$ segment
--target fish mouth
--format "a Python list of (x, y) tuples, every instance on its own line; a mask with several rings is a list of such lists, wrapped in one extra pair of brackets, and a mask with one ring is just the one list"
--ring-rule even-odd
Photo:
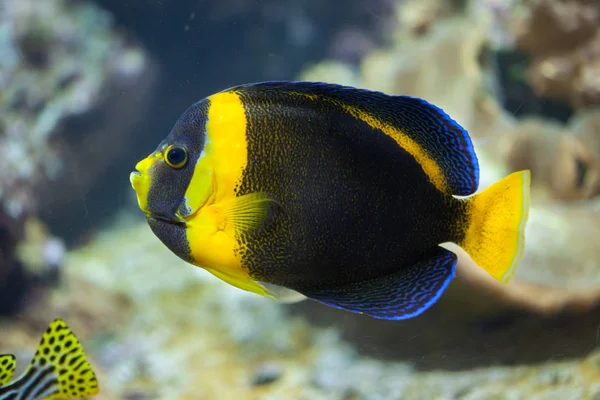
[(147, 174), (143, 174), (137, 169), (130, 173), (130, 182), (131, 186), (136, 194), (136, 196), (139, 208), (145, 213), (148, 213), (147, 204), (147, 200), (150, 186), (149, 177)]
[(130, 180), (135, 179), (134, 176), (137, 177), (142, 177), (142, 173), (138, 168), (134, 168), (136, 169), (130, 173)]
[(143, 176), (141, 172), (137, 170), (136, 170), (130, 173), (130, 182), (133, 189), (137, 192), (137, 188), (139, 184), (143, 179)]
[(172, 217), (163, 215), (148, 213), (146, 213), (146, 219), (150, 221), (153, 221), (165, 223), (173, 225), (184, 226), (186, 226), (186, 222)]
[(137, 168), (132, 172), (130, 174), (130, 181), (133, 188), (136, 193), (139, 207), (144, 213), (147, 219), (159, 222), (180, 225), (185, 224), (175, 217), (167, 214), (151, 212), (147, 203), (150, 187), (150, 176), (141, 172)]

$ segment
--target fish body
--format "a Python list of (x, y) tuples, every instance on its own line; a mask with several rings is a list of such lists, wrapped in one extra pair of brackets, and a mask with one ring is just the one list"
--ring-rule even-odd
[(63, 320), (59, 318), (53, 321), (45, 332), (33, 359), (24, 373), (14, 381), (10, 382), (16, 366), (15, 357), (11, 355), (0, 355), (0, 400), (38, 400), (86, 398), (97, 394), (99, 390), (96, 376), (88, 362), (79, 341)]
[(507, 282), (522, 255), (529, 204), (529, 171), (515, 172), (476, 196), (479, 179), (478, 162), (468, 133), (442, 110), (424, 100), (323, 83), (303, 82), (267, 82), (233, 87), (199, 101), (186, 110), (154, 152), (138, 163), (130, 178), (139, 203), (153, 232), (167, 247), (185, 261), (204, 268), (235, 287), (274, 297), (263, 283), (289, 289), (331, 306), (384, 319), (406, 319), (420, 314), (438, 299), (455, 274), (456, 255), (438, 245), (450, 241), (462, 246), (478, 264), (499, 281)]

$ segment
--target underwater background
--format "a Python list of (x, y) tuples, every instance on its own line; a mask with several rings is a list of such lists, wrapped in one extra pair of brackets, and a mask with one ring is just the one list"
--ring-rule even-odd
[[(50, 320), (61, 316), (76, 333), (99, 379), (99, 399), (330, 399), (334, 400), (425, 399), (600, 399), (600, 81), (600, 0), (0, 0), (0, 353), (16, 354), (19, 372), (26, 366)], [(460, 258), (457, 276), (436, 305), (419, 317), (403, 321), (383, 321), (330, 308), (311, 300), (286, 305), (232, 287), (205, 272), (178, 259), (153, 235), (137, 205), (128, 177), (135, 164), (157, 146), (186, 107), (208, 95), (240, 83), (283, 79), (324, 81), (425, 98), (443, 109), (470, 132), (481, 165), (481, 190), (514, 170), (532, 170), (532, 198), (525, 253), (512, 281), (501, 285), (466, 258)]]

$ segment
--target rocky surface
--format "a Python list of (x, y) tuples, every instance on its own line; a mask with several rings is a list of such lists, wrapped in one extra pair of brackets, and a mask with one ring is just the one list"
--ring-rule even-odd
[[(88, 2), (75, 2), (64, 0), (33, 1), (29, 0), (3, 0), (0, 4), (0, 250), (0, 286), (8, 288), (0, 293), (1, 313), (8, 313), (17, 309), (21, 298), (30, 294), (33, 286), (42, 286), (44, 275), (39, 275), (41, 268), (57, 268), (56, 264), (41, 267), (38, 262), (30, 266), (31, 257), (20, 257), (14, 248), (27, 239), (25, 223), (43, 215), (55, 220), (81, 219), (82, 213), (75, 207), (112, 164), (131, 147), (132, 128), (143, 110), (154, 80), (155, 68), (141, 47), (115, 30), (110, 15)], [(49, 232), (46, 239), (57, 244), (59, 239), (51, 237), (57, 232)]]
[[(143, 222), (122, 217), (118, 225), (98, 235), (90, 244), (67, 256), (65, 285), (51, 294), (43, 307), (30, 308), (16, 324), (1, 325), (0, 349), (16, 352), (21, 365), (31, 356), (50, 315), (61, 315), (80, 338), (99, 376), (102, 399), (140, 398), (199, 399), (245, 398), (252, 399), (512, 399), (591, 399), (600, 392), (600, 353), (590, 353), (580, 361), (560, 360), (568, 342), (578, 340), (553, 327), (554, 335), (533, 335), (531, 326), (523, 325), (503, 335), (488, 333), (485, 341), (478, 343), (475, 331), (450, 329), (439, 312), (405, 323), (379, 321), (331, 309), (311, 301), (284, 307), (271, 300), (230, 287), (203, 271), (179, 260), (160, 244)], [(507, 342), (502, 346), (515, 352), (514, 366), (501, 366), (493, 347), (500, 345), (502, 339)], [(529, 365), (517, 365), (529, 346), (536, 346), (544, 358)], [(324, 316), (328, 327), (318, 328), (306, 323), (306, 315)], [(362, 340), (360, 350), (340, 337), (351, 333)], [(380, 344), (380, 355), (369, 354), (368, 338)], [(454, 365), (454, 373), (441, 369), (447, 357)], [(591, 338), (581, 345), (589, 350), (596, 339), (594, 331)], [(439, 331), (443, 331), (447, 349), (433, 343), (441, 339)], [(400, 344), (406, 350), (403, 357), (396, 352)], [(301, 307), (308, 308), (312, 312), (298, 314)]]
[[(111, 106), (120, 108), (120, 117), (106, 108), (112, 91), (135, 91), (147, 85), (148, 58), (141, 49), (113, 30), (111, 17), (90, 3), (59, 0), (38, 1), (18, 0), (2, 1), (0, 16), (0, 52), (3, 65), (0, 71), (0, 125), (2, 129), (0, 140), (1, 155), (0, 160), (0, 198), (4, 212), (13, 217), (36, 211), (41, 207), (50, 207), (66, 196), (78, 196), (72, 186), (78, 186), (80, 197), (103, 169), (127, 148), (125, 139), (130, 131), (130, 123), (121, 119), (139, 115), (139, 100), (120, 97), (113, 99)], [(89, 116), (90, 112), (105, 112), (102, 128), (74, 122)], [(98, 146), (112, 140), (121, 140), (121, 146), (98, 153)], [(39, 187), (51, 182), (52, 192)], [(46, 194), (43, 204), (38, 201), (40, 194)], [(121, 120), (119, 126), (114, 125), (113, 118)]]
[(556, 0), (529, 0), (514, 9), (513, 25), (516, 47), (531, 55), (532, 63), (529, 71), (532, 85), (539, 95), (563, 99), (577, 109), (589, 108), (600, 104), (600, 6), (596, 0), (581, 0), (564, 1)]
[(506, 131), (503, 138), (499, 140), (500, 150), (499, 155), (503, 156), (510, 170), (528, 169), (532, 171), (534, 185), (543, 186), (553, 198), (571, 201), (595, 198), (600, 192), (600, 113), (597, 109), (582, 112), (576, 115), (564, 126), (552, 121), (544, 120), (540, 118), (528, 118), (521, 121), (512, 128)]
[[(508, 0), (464, 1), (408, 0), (397, 3), (396, 28), (389, 33), (390, 44), (374, 48), (347, 29), (328, 59), (306, 68), (300, 78), (336, 82), (426, 98), (445, 109), (471, 132), (480, 159), (483, 189), (512, 170), (527, 168), (533, 171), (533, 196), (525, 254), (514, 279), (505, 286), (494, 281), (460, 251), (458, 275), (439, 302), (419, 318), (398, 322), (381, 321), (330, 308), (310, 300), (285, 306), (229, 286), (200, 269), (183, 263), (160, 244), (141, 219), (132, 197), (127, 210), (89, 238), (89, 243), (66, 254), (60, 287), (49, 291), (32, 290), (18, 318), (0, 320), (0, 349), (17, 353), (22, 366), (33, 352), (49, 320), (61, 315), (79, 336), (99, 376), (103, 399), (218, 399), (235, 398), (266, 399), (600, 399), (600, 355), (597, 350), (600, 313), (600, 255), (595, 238), (599, 237), (600, 128), (597, 111), (588, 100), (592, 81), (580, 79), (557, 92), (546, 89), (555, 83), (535, 81), (536, 68), (545, 60), (582, 61), (564, 48), (546, 51), (534, 13), (574, 10), (570, 17), (554, 27), (566, 35), (587, 27), (583, 8), (595, 16), (588, 1), (530, 1), (521, 5)], [(503, 98), (508, 95), (493, 53), (514, 43), (535, 55), (530, 82), (540, 96), (550, 95), (569, 100), (575, 112), (565, 125), (541, 115), (519, 119), (516, 111), (503, 109)], [(22, 220), (14, 232), (30, 239), (1, 254), (26, 263), (37, 271), (45, 270), (61, 249), (36, 222)], [(247, 2), (232, 10), (222, 9), (222, 18), (232, 18)], [(96, 9), (78, 2), (72, 14)], [(347, 52), (348, 37), (361, 43), (358, 49)], [(98, 174), (87, 170), (85, 184), (94, 183)], [(190, 19), (189, 29), (198, 33), (201, 29)], [(54, 0), (47, 3), (65, 6), (72, 3)], [(525, 9), (524, 20), (511, 18)], [(521, 25), (516, 41), (511, 29)], [(128, 187), (122, 170), (124, 192)], [(275, 77), (282, 70), (270, 70)]]

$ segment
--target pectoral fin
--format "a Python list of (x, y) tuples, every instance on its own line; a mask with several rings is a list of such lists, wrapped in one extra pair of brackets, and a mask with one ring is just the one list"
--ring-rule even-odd
[(218, 205), (224, 224), (223, 230), (230, 236), (241, 236), (251, 234), (263, 228), (269, 224), (279, 204), (265, 193), (255, 192), (233, 198)]

